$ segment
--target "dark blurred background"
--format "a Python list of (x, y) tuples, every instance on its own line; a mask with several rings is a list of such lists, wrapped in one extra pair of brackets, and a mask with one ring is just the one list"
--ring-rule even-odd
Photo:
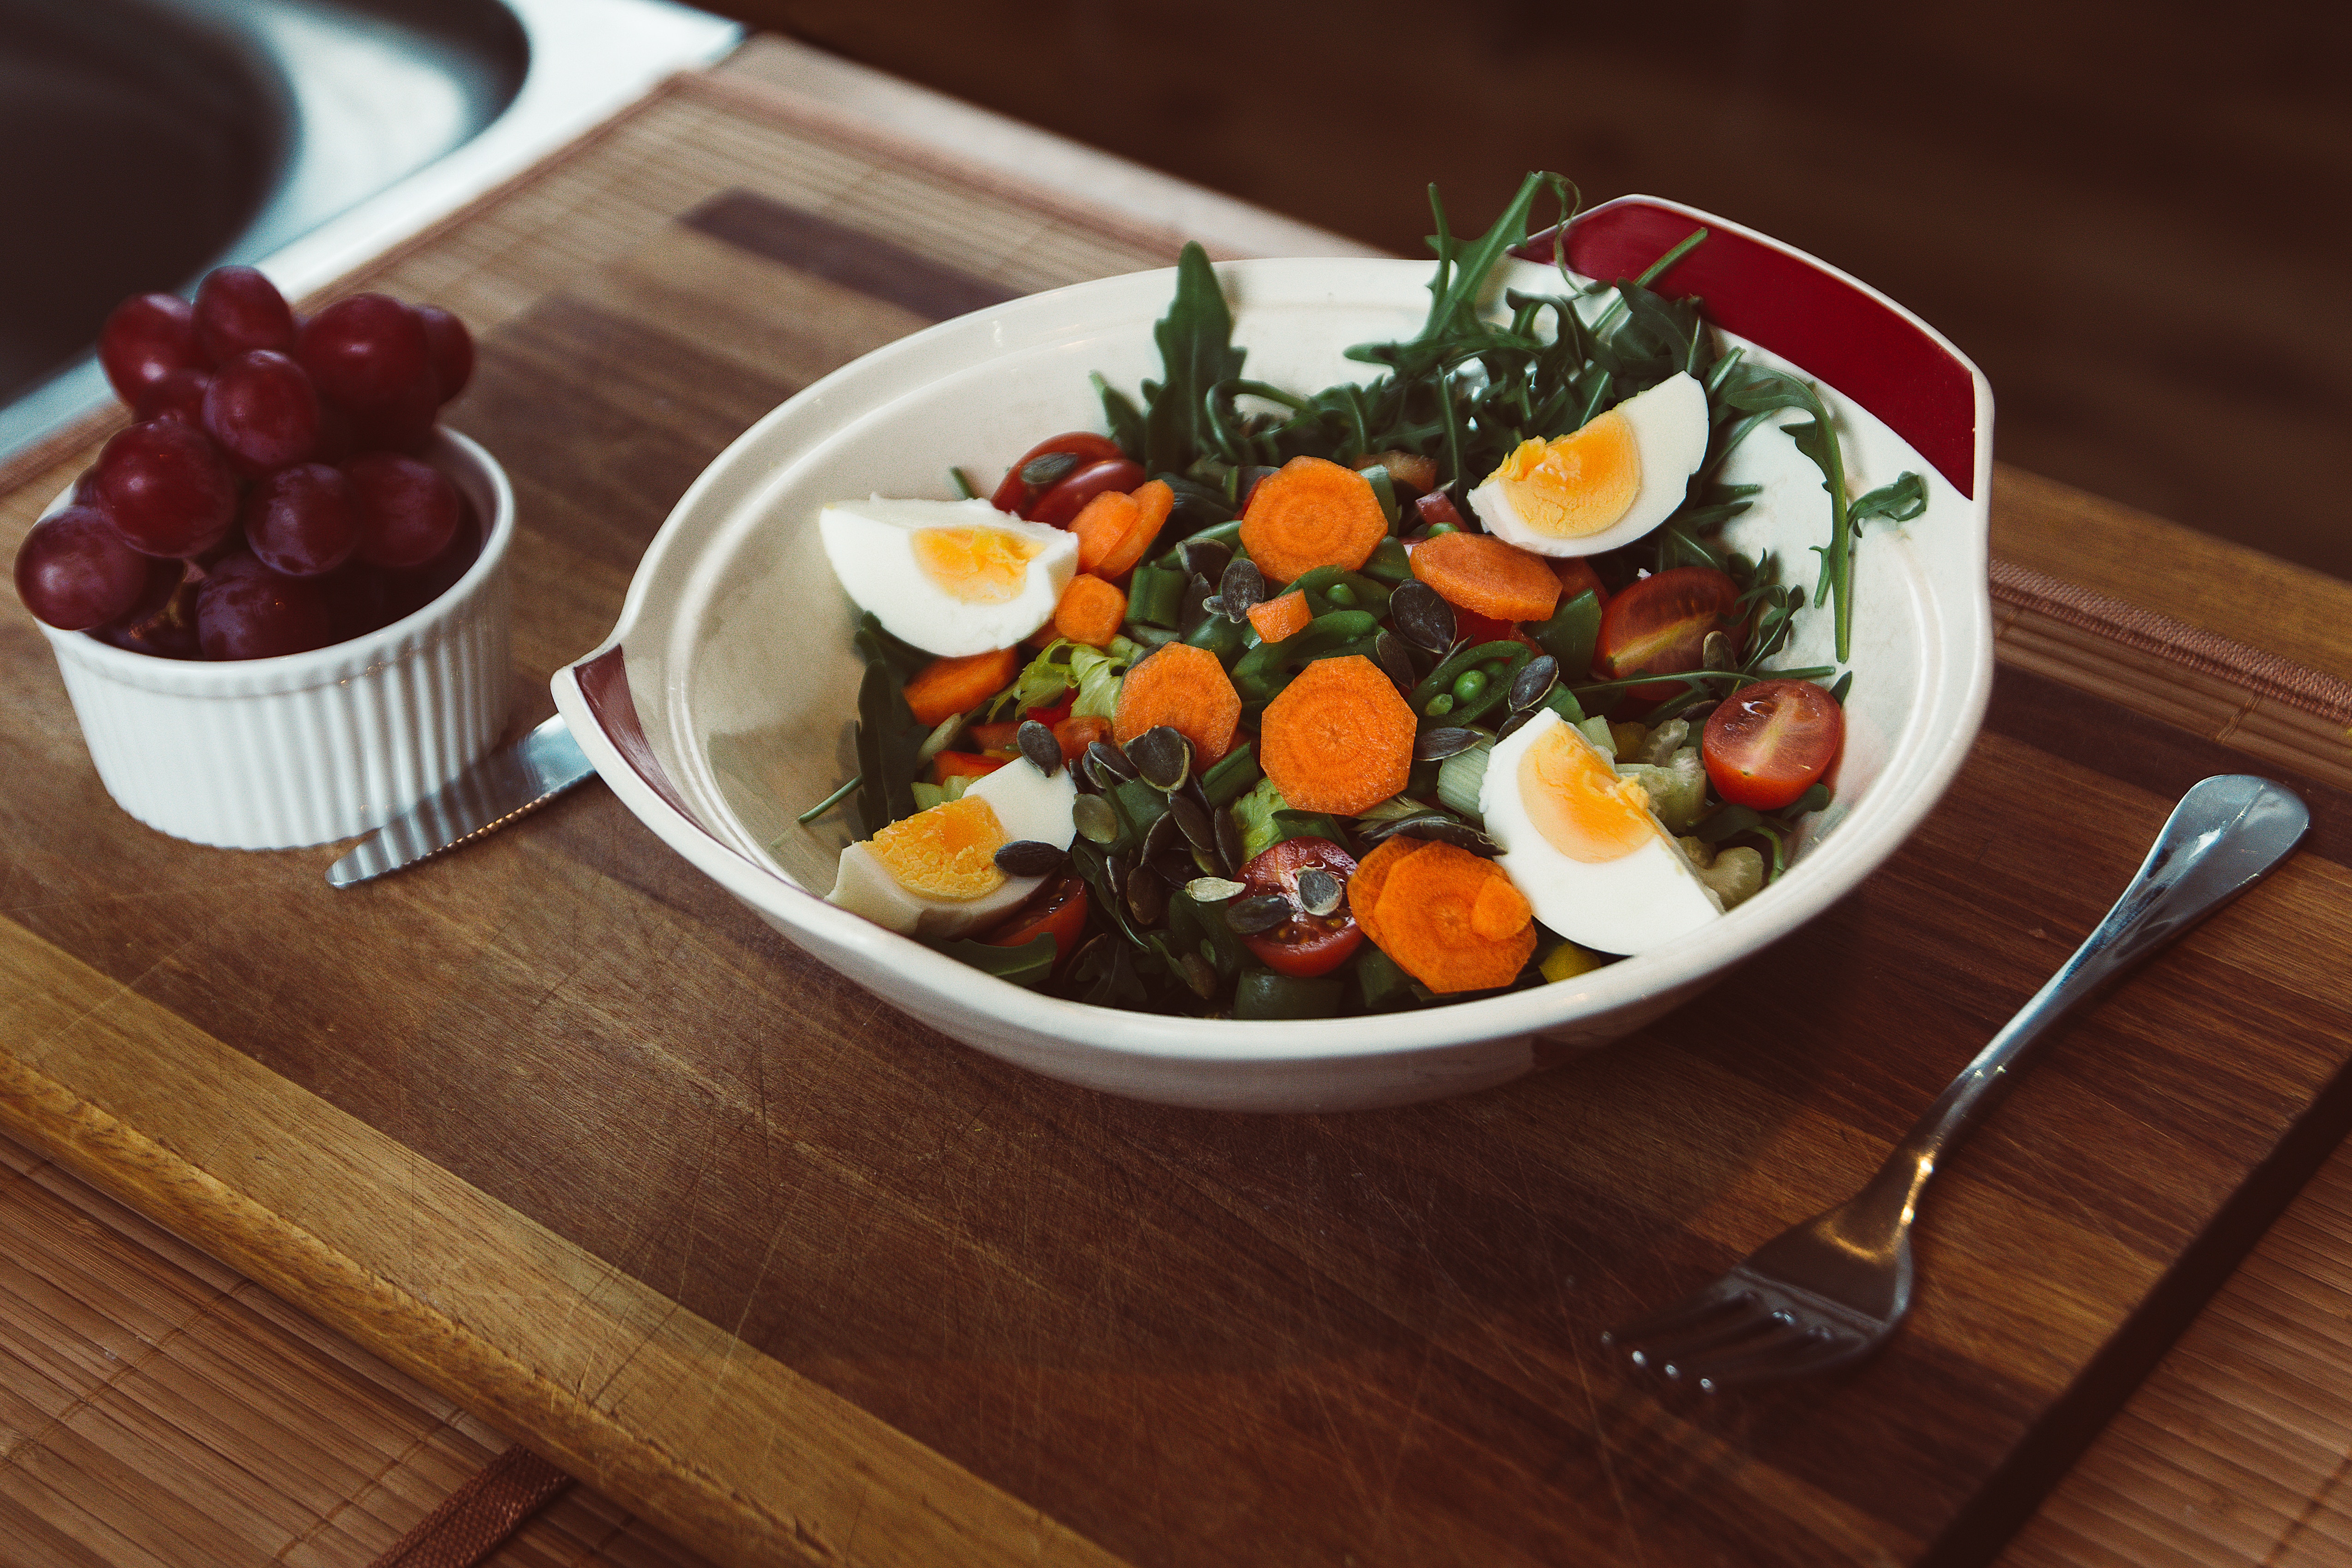
[(1706, 0), (1668, 7), (1465, 0), (1445, 6), (1378, 0), (1345, 7), (1223, 0), (700, 0), (716, 9), (1287, 215), (1409, 255), (1425, 255), (1427, 184), (1440, 184), (1458, 231), (1482, 228), (1530, 167), (1566, 172), (1591, 202), (1635, 190), (1677, 198), (1758, 227), (1849, 270), (1916, 310), (1980, 363), (1995, 388), (2000, 458), (2341, 576), (2352, 576), (2352, 510), (2345, 478), (2352, 416), (2352, 4), (2070, 4), (2063, 0), (1991, 0), (1963, 6)]

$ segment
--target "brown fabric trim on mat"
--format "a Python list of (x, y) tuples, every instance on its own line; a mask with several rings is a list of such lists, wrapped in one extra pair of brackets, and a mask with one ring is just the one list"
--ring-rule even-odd
[(520, 1444), (507, 1449), (443, 1501), (434, 1511), (374, 1562), (371, 1568), (476, 1568), (533, 1516), (575, 1483), (571, 1477)]
[(2158, 656), (2231, 681), (2252, 693), (2342, 724), (2352, 725), (2352, 682), (2156, 612), (2021, 565), (1996, 559), (1990, 564), (1991, 595), (1997, 602), (2028, 610), (2135, 649)]

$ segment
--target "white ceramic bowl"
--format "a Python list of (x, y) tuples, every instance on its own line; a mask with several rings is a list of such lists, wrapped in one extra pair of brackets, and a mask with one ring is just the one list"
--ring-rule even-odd
[[(837, 371), (773, 411), (724, 452), (687, 492), (646, 552), (608, 642), (553, 679), (558, 708), (604, 778), (657, 836), (791, 938), (865, 987), (951, 1036), (1037, 1072), (1116, 1093), (1184, 1106), (1332, 1111), (1478, 1089), (1641, 1026), (1853, 889), (1913, 830), (1954, 775), (1976, 732), (1990, 687), (1991, 641), (1986, 552), (1992, 402), (1982, 375), (1924, 323), (1842, 273), (1738, 226), (1652, 198), (1627, 198), (1582, 216), (1567, 241), (1580, 274), (1630, 277), (1704, 222), (1714, 236), (1669, 276), (1668, 285), (1701, 294), (1727, 335), (1824, 384), (1859, 491), (1914, 468), (1929, 481), (1929, 509), (1909, 526), (1874, 523), (1860, 547), (1848, 749), (1798, 865), (1780, 882), (1680, 945), (1538, 989), (1397, 1014), (1302, 1022), (1203, 1021), (1114, 1011), (1058, 1000), (999, 982), (823, 901), (847, 833), (835, 818), (813, 833), (792, 819), (856, 772), (851, 726), (860, 667), (849, 643), (854, 612), (827, 571), (814, 523), (822, 501), (868, 494), (944, 497), (950, 463), (990, 480), (1045, 434), (1101, 426), (1089, 371), (1128, 389), (1160, 370), (1150, 328), (1170, 301), (1171, 272), (1110, 279), (1014, 301), (917, 333)], [(1427, 263), (1354, 259), (1240, 262), (1218, 268), (1253, 377), (1306, 391), (1368, 373), (1340, 353), (1349, 343), (1412, 335), (1427, 311)], [(1776, 548), (1792, 581), (1806, 581), (1828, 520), (1819, 477), (1785, 437), (1759, 431), (1740, 460), (1774, 489), (1732, 536), (1743, 549)], [(1787, 662), (1826, 663), (1827, 616), (1816, 616)], [(1514, 284), (1556, 292), (1558, 274), (1528, 263)]]
[(504, 471), (481, 446), (443, 428), (425, 456), (456, 482), (486, 530), (480, 554), (459, 582), (425, 606), (371, 634), (314, 651), (263, 659), (216, 662), (168, 659), (114, 647), (87, 635), (45, 627), (100, 780), (125, 812), (153, 828), (194, 842), (237, 848), (296, 848), (372, 831), (478, 761), (503, 731), (510, 698), (510, 599), (505, 559), (514, 532), (512, 492)]

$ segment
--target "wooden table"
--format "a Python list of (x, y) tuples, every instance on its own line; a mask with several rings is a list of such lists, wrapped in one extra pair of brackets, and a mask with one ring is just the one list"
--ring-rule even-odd
[[(1861, 958), (1803, 994), (1749, 975), (1795, 1079), (1740, 1062), (1706, 1035), (1738, 1014), (1727, 987), (1632, 1047), (1440, 1110), (1323, 1122), (1170, 1116), (1036, 1083), (919, 1029), (827, 976), (696, 879), (594, 789), (462, 858), (352, 897), (317, 881), (329, 853), (234, 857), (165, 842), (111, 814), (22, 612), (1, 623), (12, 731), (0, 947), (0, 1125), (724, 1561), (1541, 1561), (1595, 1552), (1681, 1563), (1742, 1540), (1759, 1560), (1981, 1560), (2075, 1447), (2066, 1414), (2102, 1418), (2342, 1130), (2341, 865), (2315, 855), (2068, 1037), (1938, 1190), (1928, 1299), (1888, 1360), (1835, 1391), (1713, 1414), (1654, 1400), (1590, 1352), (1584, 1321), (1680, 1289), (1846, 1182), (2104, 905), (2160, 809), (2159, 775), (2231, 749), (2324, 792), (2352, 784), (2337, 727), (2236, 679), (2134, 650), (2020, 591), (2003, 612), (2004, 701), (1969, 776), (1874, 892), (1794, 943), (1849, 939)], [(788, 52), (685, 83), (569, 158), (389, 261), (370, 282), (457, 306), (484, 331), (484, 377), (454, 420), (508, 457), (525, 513), (517, 659), (535, 679), (594, 643), (647, 534), (688, 478), (757, 410), (842, 356), (919, 325), (942, 270), (1007, 291), (1165, 259), (1172, 237), (1117, 210), (1043, 197), (1008, 174), (849, 117), (811, 92)], [(2352, 1422), (2337, 1155), (2007, 1550), (2016, 1563), (2145, 1558), (2325, 1562), (2348, 1533), (2332, 1483)], [(2349, 589), (2011, 471), (1995, 491), (1997, 555), (2324, 668), (2344, 668)], [(2183, 1003), (2216, 1005), (2244, 1070), (2208, 1089), (2204, 1129), (2139, 1044), (2174, 1040)], [(2039, 1203), (2081, 1172), (2053, 1137), (2102, 1158), (2155, 1147), (2212, 1189), (2143, 1173), (2131, 1211)], [(1971, 990), (1938, 987), (1925, 948), (1873, 922), (1975, 900)], [(1690, 1089), (1718, 1112), (1757, 1105), (1721, 1147), (1663, 1120), (1593, 1120), (1619, 1096)], [(1984, 1337), (2040, 1246), (2089, 1270), (2035, 1292), (2012, 1342)], [(1895, 1499), (1860, 1495), (1791, 1449), (1860, 1437)], [(6, 545), (81, 456), (11, 475)], [(1894, 1421), (1874, 1375), (1948, 1403), (1945, 1426)], [(1914, 1037), (1897, 1071), (1850, 1031), (1885, 1018), (1891, 996)], [(2081, 864), (2053, 880), (2000, 831), (2021, 821)], [(842, 235), (886, 245), (895, 282), (843, 261)], [(1230, 214), (1229, 250), (1269, 232), (1263, 218)], [(2089, 828), (2065, 810), (2069, 791), (2104, 803)], [(1544, 1493), (1597, 1463), (1587, 1498)], [(1663, 1149), (1697, 1163), (1643, 1175)]]

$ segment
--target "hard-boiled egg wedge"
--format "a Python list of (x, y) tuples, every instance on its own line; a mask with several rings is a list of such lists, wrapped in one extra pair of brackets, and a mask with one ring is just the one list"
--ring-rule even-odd
[(1481, 787), (1480, 803), (1486, 832), (1504, 851), (1496, 862), (1528, 900), (1538, 921), (1578, 944), (1608, 953), (1638, 954), (1673, 942), (1720, 915), (1721, 906), (1649, 807), (1647, 795), (1637, 779), (1619, 777), (1609, 756), (1554, 712), (1546, 710), (1493, 748)]
[(1076, 570), (1077, 539), (1068, 532), (999, 511), (984, 500), (947, 501), (875, 499), (830, 504), (819, 513), (819, 532), (825, 553), (845, 592), (899, 639), (941, 657), (965, 656), (1011, 647), (1045, 625)]
[(1022, 757), (974, 781), (961, 797), (905, 818), (844, 851), (829, 900), (902, 934), (953, 940), (1009, 913), (1039, 887), (1043, 878), (1012, 878), (995, 865), (995, 853), (1008, 843), (1033, 839), (1066, 850), (1075, 836), (1073, 811), (1076, 789), (1066, 767), (1048, 777)]
[(1655, 529), (1680, 505), (1707, 448), (1708, 419), (1705, 391), (1688, 373), (1680, 373), (1618, 405), (1567, 436), (1521, 443), (1468, 499), (1489, 531), (1530, 552), (1555, 556), (1589, 555), (1626, 544)]

